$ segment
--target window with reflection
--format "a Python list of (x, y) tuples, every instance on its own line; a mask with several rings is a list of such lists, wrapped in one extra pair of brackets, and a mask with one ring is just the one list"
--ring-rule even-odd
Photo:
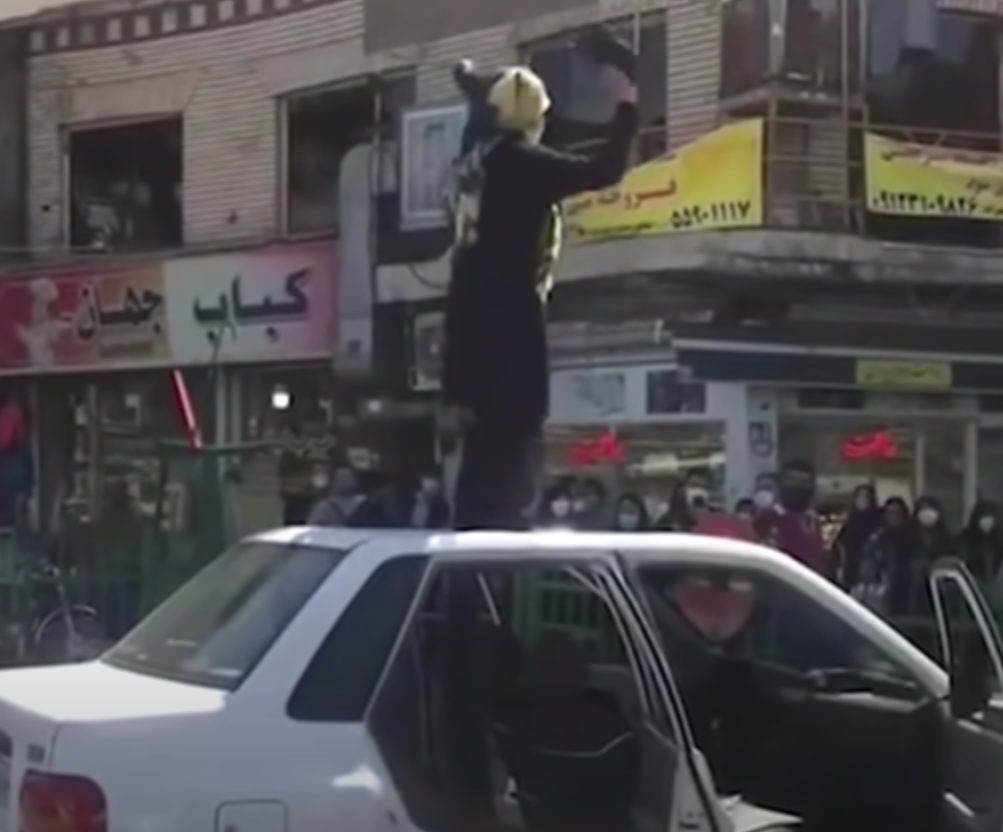
[(292, 234), (331, 233), (338, 228), (338, 185), (342, 161), (352, 148), (370, 141), (377, 133), (377, 121), (380, 135), (385, 141), (393, 138), (400, 111), (414, 101), (414, 76), (407, 75), (385, 79), (377, 85), (367, 78), (333, 88), (293, 94), (286, 100), (284, 111), (286, 126), (286, 230)]
[[(585, 147), (605, 134), (605, 126), (612, 114), (613, 105), (595, 65), (570, 48), (579, 30), (528, 43), (523, 48), (524, 59), (545, 82), (553, 102), (544, 139), (547, 144), (562, 148)], [(663, 12), (606, 22), (616, 36), (633, 44), (638, 54), (640, 133), (638, 155), (641, 160), (653, 158), (665, 152), (665, 136), (667, 89), (666, 19)]]
[[(937, 146), (998, 153), (1000, 146), (999, 64), (998, 23), (994, 16), (927, 8), (929, 3), (916, 0), (889, 0), (870, 4), (870, 20), (867, 49), (868, 67), (866, 95), (872, 129), (895, 139)], [(991, 247), (999, 244), (998, 224), (979, 220), (880, 216), (868, 214), (868, 232), (877, 237), (903, 241)]]
[(580, 480), (595, 480), (601, 483), (611, 501), (625, 494), (632, 494), (641, 498), (652, 519), (666, 513), (674, 491), (696, 473), (707, 488), (711, 505), (723, 506), (726, 461), (724, 423), (707, 421), (700, 423), (620, 426), (614, 429), (597, 425), (548, 429), (546, 441), (546, 471), (552, 482), (571, 477)]
[(725, 97), (735, 97), (758, 89), (768, 82), (780, 81), (787, 85), (838, 95), (859, 90), (861, 0), (728, 0), (723, 6), (721, 94)]

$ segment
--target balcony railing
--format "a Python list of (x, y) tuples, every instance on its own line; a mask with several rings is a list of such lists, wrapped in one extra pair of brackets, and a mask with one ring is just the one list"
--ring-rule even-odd
[[(990, 191), (1003, 184), (1003, 155), (997, 156), (1001, 143), (1001, 133), (938, 132), (856, 122), (840, 119), (816, 119), (776, 118), (764, 122), (764, 226), (845, 233), (891, 241), (987, 248), (1003, 247), (1003, 223), (986, 218), (986, 210), (975, 216), (954, 210), (946, 204), (952, 194), (924, 193), (925, 215), (892, 215), (868, 210), (864, 148), (867, 133), (929, 150), (927, 161), (938, 158), (969, 162), (958, 178), (960, 187)], [(917, 185), (916, 180), (902, 176), (903, 191), (910, 193)], [(990, 207), (994, 200), (1003, 208), (1003, 190), (999, 196), (989, 194), (983, 204)], [(938, 216), (938, 204), (946, 205)], [(980, 177), (979, 166), (985, 170), (984, 178)]]
[[(889, 241), (981, 248), (1003, 248), (1003, 155), (1000, 133), (919, 130), (843, 119), (781, 117), (765, 119), (762, 166), (763, 186), (763, 221), (760, 227), (850, 234)], [(903, 154), (915, 156), (921, 165), (935, 160), (960, 162), (965, 173), (957, 174), (959, 187), (980, 195), (980, 211), (951, 210), (951, 194), (926, 193), (925, 215), (894, 215), (868, 210), (864, 150), (866, 134), (884, 137), (903, 144)], [(663, 156), (666, 144), (664, 127), (644, 130), (635, 147), (636, 164)], [(916, 184), (906, 171), (901, 180), (906, 200)], [(929, 159), (912, 148), (928, 149)], [(575, 146), (577, 150), (588, 150), (590, 143)], [(998, 219), (989, 218), (999, 204)], [(940, 203), (946, 206), (941, 214), (936, 214)]]

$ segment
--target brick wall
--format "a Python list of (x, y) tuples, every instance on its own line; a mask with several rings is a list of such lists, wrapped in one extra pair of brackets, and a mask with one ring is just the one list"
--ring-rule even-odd
[(362, 73), (366, 67), (362, 46), (362, 5), (358, 0), (347, 0), (257, 22), (125, 44), (38, 55), (30, 59), (28, 130), (30, 138), (29, 237), (34, 248), (49, 249), (62, 244), (65, 221), (62, 198), (65, 168), (60, 127), (65, 125), (184, 112), (184, 229), (186, 242), (193, 244), (273, 236), (277, 227), (278, 159), (280, 137), (276, 96), (298, 89)]

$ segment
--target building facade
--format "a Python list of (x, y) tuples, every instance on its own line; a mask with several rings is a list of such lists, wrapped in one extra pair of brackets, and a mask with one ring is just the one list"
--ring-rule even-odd
[[(663, 500), (690, 470), (709, 471), (724, 505), (750, 495), (757, 474), (774, 471), (784, 458), (807, 458), (819, 471), (822, 502), (838, 512), (858, 484), (874, 482), (883, 496), (936, 496), (958, 524), (979, 496), (1003, 500), (1003, 483), (996, 482), (1000, 346), (995, 334), (1003, 317), (1003, 255), (994, 208), (974, 216), (953, 208), (936, 186), (907, 185), (884, 199), (912, 199), (911, 207), (877, 205), (869, 195), (870, 147), (883, 147), (958, 174), (957, 187), (995, 188), (1000, 157), (999, 56), (993, 35), (1001, 9), (998, 3), (874, 3), (843, 0), (799, 4), (733, 0), (723, 3), (592, 8), (589, 13), (626, 27), (643, 53), (650, 21), (663, 14), (665, 107), (652, 127), (677, 156), (709, 146), (719, 125), (757, 124), (762, 174), (755, 221), (723, 226), (698, 209), (659, 229), (604, 235), (565, 248), (553, 310), (556, 327), (577, 324), (584, 331), (635, 322), (630, 348), (559, 351), (554, 358), (549, 463), (553, 472), (595, 476)], [(391, 231), (380, 251), (378, 321), (386, 339), (386, 365), (406, 351), (412, 366), (397, 374), (399, 387), (435, 388), (434, 363), (440, 350), (435, 319), (449, 271), (444, 241), (427, 231)], [(512, 27), (518, 53), (535, 63), (540, 33), (518, 22)], [(597, 459), (581, 449), (611, 434), (617, 439), (614, 457)], [(655, 70), (642, 56), (642, 103)], [(563, 89), (570, 110), (588, 106)], [(566, 18), (565, 34), (584, 23)], [(950, 100), (966, 100), (968, 113)]]

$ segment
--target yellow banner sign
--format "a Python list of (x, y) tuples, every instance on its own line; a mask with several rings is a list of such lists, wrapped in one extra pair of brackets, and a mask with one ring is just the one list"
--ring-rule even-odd
[(763, 123), (758, 119), (729, 124), (683, 147), (671, 155), (648, 162), (631, 169), (617, 187), (573, 197), (565, 205), (565, 234), (570, 241), (590, 241), (664, 233), (761, 226), (763, 220), (762, 189)]
[(947, 362), (937, 362), (865, 359), (856, 361), (855, 376), (857, 385), (865, 387), (907, 389), (945, 390), (951, 388), (953, 378), (952, 365)]
[(882, 214), (924, 217), (946, 217), (1002, 221), (1003, 217), (1003, 155), (901, 142), (873, 134), (865, 134), (865, 172), (867, 205), (871, 212)]

